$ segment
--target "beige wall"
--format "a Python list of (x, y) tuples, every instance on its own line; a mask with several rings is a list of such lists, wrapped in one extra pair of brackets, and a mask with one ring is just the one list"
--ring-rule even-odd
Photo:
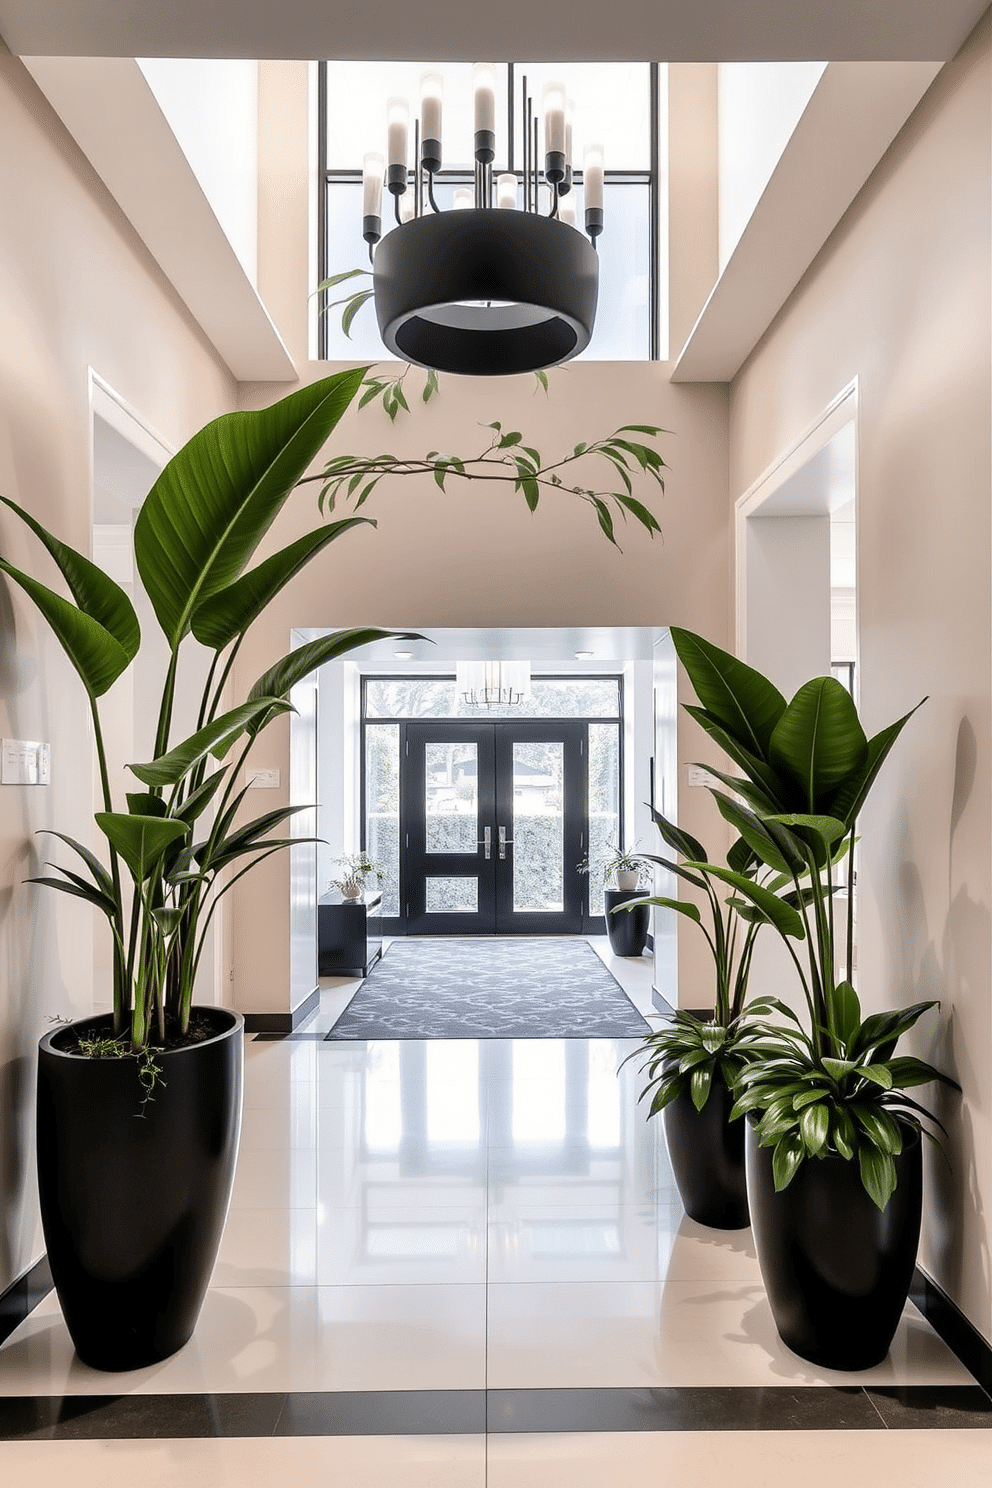
[[(90, 544), (90, 429), (87, 367), (92, 367), (170, 443), (179, 444), (205, 420), (233, 405), (233, 385), (107, 194), (19, 63), (0, 51), (0, 199), (5, 203), (0, 238), (0, 489), (84, 552)], [(77, 1016), (109, 1002), (109, 989), (93, 987), (92, 919), (86, 907), (23, 883), (50, 851), (34, 833), (52, 824), (85, 841), (91, 832), (91, 766), (88, 717), (79, 685), (49, 632), (17, 589), (0, 580), (0, 735), (52, 741), (52, 784), (48, 787), (0, 786), (0, 1292), (42, 1252), (33, 1173), (34, 1047), (50, 1016)], [(0, 552), (49, 582), (54, 570), (12, 516), (0, 514)]]
[(921, 1261), (987, 1338), (992, 1336), (988, 1215), (992, 1209), (992, 1010), (992, 799), (990, 601), (990, 50), (987, 18), (959, 58), (944, 71), (783, 312), (732, 386), (730, 412), (730, 494), (734, 500), (799, 439), (847, 382), (859, 379), (858, 581), (861, 702), (871, 732), (929, 696), (895, 748), (864, 817), (860, 906), (860, 990), (871, 1009), (940, 997), (942, 1013), (929, 1016), (916, 1047), (953, 1072), (964, 1086), (963, 1099), (939, 1098), (940, 1114), (950, 1129), (951, 1175), (931, 1161)]
[[(433, 448), (471, 454), (487, 442), (480, 425), (498, 418), (550, 457), (627, 422), (657, 423), (672, 431), (661, 443), (670, 468), (665, 498), (655, 504), (664, 533), (653, 541), (630, 524), (621, 532), (622, 554), (606, 544), (590, 509), (564, 494), (549, 494), (532, 517), (513, 489), (480, 484), (441, 493), (429, 478), (385, 483), (364, 508), (380, 525), (348, 534), (287, 588), (251, 633), (237, 661), (237, 695), (288, 648), (291, 627), (374, 625), (399, 628), (502, 626), (660, 626), (679, 622), (729, 640), (726, 431), (726, 388), (673, 387), (662, 364), (587, 364), (554, 371), (547, 399), (528, 377), (491, 382), (443, 377), (439, 399), (392, 424), (378, 405), (347, 413), (329, 448), (420, 455)], [(271, 906), (288, 904), (288, 867), (274, 858), (234, 892), (235, 997), (243, 1010), (276, 1010), (288, 1007), (288, 925), (276, 920)], [(271, 540), (281, 545), (315, 522), (317, 488), (303, 489), (285, 510)], [(258, 763), (287, 767), (288, 727), (273, 724), (258, 749)], [(692, 811), (707, 813), (710, 805), (693, 792), (685, 825), (701, 830)], [(686, 940), (686, 956), (694, 967), (700, 949)], [(310, 375), (319, 376), (327, 367), (311, 364)]]

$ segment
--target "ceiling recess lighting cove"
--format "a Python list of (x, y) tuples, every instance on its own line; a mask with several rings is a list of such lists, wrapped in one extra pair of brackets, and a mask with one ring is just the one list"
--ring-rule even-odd
[[(401, 359), (441, 371), (484, 376), (508, 375), (540, 369), (574, 357), (588, 345), (594, 325), (598, 292), (597, 236), (603, 231), (603, 151), (599, 145), (586, 146), (582, 177), (585, 237), (576, 227), (573, 191), (572, 109), (561, 84), (550, 83), (542, 90), (543, 121), (537, 118), (524, 78), (522, 104), (523, 170), (494, 175), (496, 104), (494, 68), (478, 63), (473, 71), (475, 188), (455, 191), (453, 209), (441, 212), (435, 198), (435, 177), (442, 166), (442, 80), (435, 72), (422, 77), (420, 117), (413, 124), (413, 167), (410, 171), (410, 112), (406, 99), (389, 100), (386, 155), (367, 154), (364, 163), (363, 233), (373, 262), (373, 288), (379, 331), (386, 346)], [(382, 236), (383, 186), (392, 196), (396, 228)]]

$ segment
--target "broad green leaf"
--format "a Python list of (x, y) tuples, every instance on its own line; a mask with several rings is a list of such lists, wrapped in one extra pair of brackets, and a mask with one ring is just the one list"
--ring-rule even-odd
[(711, 1064), (694, 1069), (690, 1081), (690, 1094), (693, 1105), (697, 1111), (701, 1111), (708, 1100), (712, 1083), (713, 1068)]
[(857, 1144), (857, 1136), (853, 1121), (844, 1106), (834, 1106), (831, 1119), (831, 1138), (834, 1146), (839, 1155), (848, 1160), (852, 1160)]
[(892, 1078), (893, 1088), (907, 1088), (924, 1084), (937, 1080), (958, 1088), (957, 1083), (938, 1071), (928, 1063), (912, 1056), (902, 1056), (889, 1060), (887, 1067)]
[(193, 767), (210, 752), (220, 759), (237, 737), (247, 731), (250, 724), (262, 713), (270, 710), (285, 711), (288, 705), (278, 697), (252, 697), (246, 702), (218, 717), (163, 755), (148, 763), (128, 765), (129, 769), (146, 785), (159, 788), (177, 784)]
[(161, 906), (152, 909), (152, 916), (156, 923), (166, 936), (174, 935), (182, 920), (185, 911), (180, 909)]
[(33, 601), (52, 629), (90, 696), (95, 698), (104, 695), (129, 665), (130, 657), (118, 640), (102, 625), (71, 602), (0, 558), (0, 569), (18, 584)]
[(874, 1065), (860, 1065), (856, 1067), (857, 1075), (884, 1090), (891, 1090), (893, 1082), (891, 1072), (885, 1063)]
[(807, 1151), (811, 1155), (816, 1155), (824, 1149), (829, 1131), (829, 1112), (827, 1106), (822, 1102), (807, 1105), (802, 1111), (800, 1119), (800, 1133)]
[(849, 829), (855, 821), (882, 765), (904, 726), (926, 699), (925, 698), (903, 717), (868, 740), (866, 755), (861, 768), (843, 781), (825, 807), (830, 814), (844, 821)]
[(870, 1051), (884, 1044), (894, 1043), (917, 1022), (924, 1012), (940, 1004), (935, 1000), (928, 1000), (894, 1011), (870, 1015), (864, 1019), (847, 1052), (848, 1057), (862, 1059)]
[(95, 814), (95, 821), (127, 865), (136, 882), (141, 883), (153, 872), (171, 845), (187, 836), (189, 829), (187, 824), (177, 820), (101, 812)]
[(689, 869), (707, 873), (736, 889), (742, 896), (756, 905), (782, 934), (798, 939), (806, 937), (803, 923), (797, 912), (779, 898), (745, 876), (715, 865), (703, 863), (689, 863)]
[(861, 1006), (855, 990), (849, 981), (841, 981), (828, 992), (830, 1020), (832, 1030), (845, 1046), (849, 1045), (861, 1025)]
[(786, 709), (785, 699), (776, 687), (759, 672), (697, 635), (677, 627), (671, 627), (671, 633), (677, 654), (685, 669), (702, 706), (750, 754), (767, 763), (773, 730)]
[[(724, 728), (722, 724), (704, 709), (687, 703), (683, 708), (725, 752), (766, 800), (773, 809), (786, 810), (791, 803), (788, 794), (788, 783), (780, 779), (772, 767), (746, 749)], [(743, 794), (736, 784), (732, 788), (738, 794)]]
[(204, 645), (219, 651), (248, 629), (285, 585), (327, 546), (353, 527), (377, 524), (369, 518), (351, 517), (312, 531), (267, 559), (226, 588), (203, 601), (194, 611), (191, 624), (192, 634)]
[(165, 817), (169, 815), (167, 803), (159, 796), (146, 792), (128, 792), (125, 797), (129, 814)]
[(682, 1087), (682, 1080), (677, 1076), (670, 1076), (661, 1082), (651, 1102), (648, 1112), (648, 1118), (655, 1116), (674, 1100), (680, 1092)]
[[(395, 632), (369, 628), (361, 628), (342, 631), (305, 644), (288, 653), (257, 680), (249, 692), (249, 701), (262, 697), (285, 698), (296, 684), (324, 663), (359, 647), (381, 639), (420, 640), (425, 638), (418, 633)], [(250, 732), (257, 734), (269, 719), (263, 714), (253, 725)]]
[(869, 1138), (881, 1150), (895, 1156), (902, 1150), (902, 1135), (898, 1122), (881, 1105), (869, 1105), (862, 1101), (851, 1103), (850, 1109), (856, 1121)]
[(710, 763), (702, 767), (712, 776), (722, 782), (734, 795), (738, 795), (760, 816), (775, 813), (778, 809), (776, 801), (763, 789), (744, 776), (732, 774), (719, 770)]
[(705, 860), (708, 855), (700, 843), (690, 834), (668, 820), (662, 813), (651, 807), (652, 820), (666, 844), (683, 857), (696, 861)]
[(664, 896), (651, 896), (633, 901), (626, 901), (615, 908), (614, 913), (628, 911), (637, 904), (669, 908), (700, 924), (701, 916), (698, 907), (687, 901), (682, 901)]
[(705, 881), (697, 874), (692, 873), (681, 864), (675, 861), (662, 858), (652, 854), (639, 854), (646, 862), (655, 864), (673, 873), (684, 881), (692, 883), (694, 887), (702, 891), (706, 889)]
[(140, 628), (131, 600), (122, 588), (89, 559), (50, 534), (33, 516), (8, 498), (0, 496), (0, 501), (18, 515), (43, 544), (58, 566), (79, 609), (106, 629), (120, 645), (130, 661), (136, 655), (140, 644)]
[(891, 1156), (875, 1147), (867, 1144), (862, 1144), (858, 1151), (859, 1166), (863, 1187), (880, 1211), (884, 1211), (897, 1185), (897, 1175), (895, 1165)]
[(863, 768), (867, 753), (868, 742), (860, 723), (854, 702), (847, 690), (832, 676), (811, 679), (801, 687), (776, 723), (769, 744), (769, 759), (776, 772), (790, 781), (798, 794), (799, 809), (813, 813), (824, 813), (832, 795), (843, 782)]
[(806, 864), (799, 852), (793, 851), (788, 858), (783, 855), (775, 836), (769, 830), (762, 819), (745, 806), (711, 787), (711, 793), (721, 814), (737, 831), (752, 851), (769, 867), (782, 874), (801, 873)]
[(856, 1066), (853, 1061), (826, 1056), (821, 1059), (823, 1067), (831, 1078), (838, 1083), (851, 1073)]
[(135, 551), (138, 570), (161, 626), (173, 649), (188, 631), (194, 612), (204, 600), (228, 587), (239, 577), (301, 476), (321, 449), (360, 387), (367, 368), (354, 368), (309, 385), (265, 409), (227, 414), (205, 426), (169, 461), (145, 499), (135, 527)]
[(210, 773), (199, 787), (189, 795), (175, 813), (177, 817), (191, 824), (197, 820), (210, 803), (227, 776), (229, 766), (224, 766)]
[(701, 1028), (700, 1036), (704, 1046), (710, 1054), (719, 1053), (726, 1043), (728, 1034), (726, 1027), (718, 1024), (704, 1024)]
[(776, 1144), (772, 1161), (774, 1187), (776, 1192), (782, 1192), (789, 1186), (802, 1163), (805, 1155), (803, 1143), (799, 1132), (792, 1131), (785, 1134)]
[(808, 845), (818, 849), (822, 848), (824, 862), (832, 845), (845, 836), (847, 829), (843, 822), (828, 815), (804, 813), (772, 813), (763, 819), (767, 822), (777, 822), (787, 827)]

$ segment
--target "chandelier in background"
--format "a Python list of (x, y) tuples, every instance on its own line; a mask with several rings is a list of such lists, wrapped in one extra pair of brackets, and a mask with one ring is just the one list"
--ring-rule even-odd
[[(373, 290), (380, 333), (387, 348), (403, 360), (441, 371), (488, 376), (534, 371), (571, 358), (587, 347), (593, 331), (598, 293), (597, 237), (603, 230), (604, 159), (601, 145), (586, 146), (583, 166), (584, 236), (576, 226), (573, 190), (572, 110), (561, 83), (548, 83), (543, 90), (543, 160), (540, 123), (523, 79), (523, 170), (493, 174), (496, 155), (496, 71), (489, 63), (473, 68), (475, 187), (455, 190), (453, 210), (441, 212), (435, 199), (434, 180), (442, 165), (442, 78), (434, 71), (421, 78), (420, 117), (413, 122), (414, 166), (409, 170), (410, 109), (405, 98), (388, 101), (387, 154), (366, 154), (363, 175), (363, 232), (373, 264)], [(392, 196), (397, 229), (382, 237), (383, 185)]]
[(524, 661), (470, 661), (456, 663), (456, 689), (461, 700), (469, 707), (515, 706), (531, 698), (530, 662)]

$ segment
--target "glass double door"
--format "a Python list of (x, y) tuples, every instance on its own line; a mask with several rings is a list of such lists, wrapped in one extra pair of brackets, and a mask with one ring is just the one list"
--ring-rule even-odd
[(401, 784), (408, 934), (578, 934), (582, 927), (583, 881), (576, 868), (587, 840), (586, 731), (583, 721), (520, 722), (408, 723)]

